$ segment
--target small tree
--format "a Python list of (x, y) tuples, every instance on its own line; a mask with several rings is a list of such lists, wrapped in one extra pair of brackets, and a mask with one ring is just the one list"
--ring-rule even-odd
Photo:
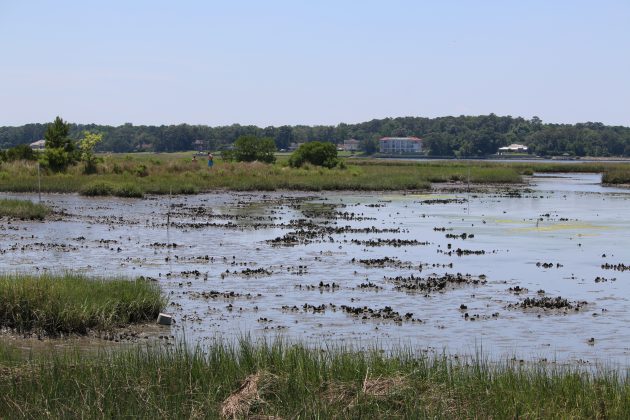
[(231, 154), (235, 161), (246, 161), (244, 162), (258, 161), (268, 163), (274, 163), (276, 159), (275, 157), (276, 147), (273, 138), (268, 137), (260, 138), (254, 136), (248, 135), (239, 137), (234, 144), (234, 149)]
[(65, 171), (67, 167), (77, 161), (77, 152), (74, 142), (68, 136), (70, 125), (57, 116), (53, 123), (48, 126), (44, 136), (46, 141), (46, 148), (41, 160), (42, 164), (54, 171)]
[(53, 123), (49, 124), (45, 133), (44, 137), (46, 141), (46, 148), (64, 148), (68, 152), (74, 151), (74, 144), (68, 137), (70, 125), (57, 116)]
[(305, 163), (309, 163), (313, 165), (322, 166), (332, 168), (338, 164), (339, 160), (337, 156), (337, 149), (334, 143), (327, 142), (310, 142), (301, 145), (289, 158), (289, 165), (293, 167), (300, 167)]
[(83, 138), (79, 142), (79, 148), (81, 152), (81, 160), (85, 165), (84, 169), (84, 173), (88, 174), (96, 172), (96, 165), (99, 159), (95, 156), (94, 151), (95, 146), (102, 141), (102, 134), (92, 133), (86, 131), (83, 134)]

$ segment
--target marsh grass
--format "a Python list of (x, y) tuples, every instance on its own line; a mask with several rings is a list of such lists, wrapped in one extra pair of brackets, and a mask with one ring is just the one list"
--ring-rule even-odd
[(555, 367), (547, 365), (523, 366), (509, 362), (491, 364), (481, 358), (462, 360), (441, 356), (421, 356), (408, 349), (400, 349), (390, 354), (375, 350), (362, 352), (343, 347), (311, 349), (299, 344), (253, 342), (243, 339), (239, 344), (215, 343), (206, 348), (189, 349), (182, 345), (171, 347), (134, 347), (117, 350), (83, 353), (75, 351), (31, 356), (25, 360), (5, 345), (0, 346), (0, 416), (8, 418), (22, 417), (91, 418), (95, 417), (190, 418), (249, 418), (267, 416), (286, 418), (626, 418), (630, 415), (630, 390), (627, 380), (612, 371), (589, 373), (568, 367)]
[(43, 204), (34, 203), (28, 200), (8, 199), (0, 199), (0, 217), (5, 217), (21, 219), (38, 220), (42, 220), (50, 213), (51, 209)]
[(602, 177), (602, 182), (606, 184), (621, 184), (630, 185), (630, 167), (617, 167), (612, 169), (605, 172)]
[[(602, 172), (623, 170), (630, 171), (630, 163), (541, 163), (466, 161), (405, 161), (369, 159), (348, 159), (342, 166), (331, 169), (309, 166), (290, 168), (286, 157), (279, 157), (276, 164), (226, 162), (216, 158), (214, 167), (210, 170), (203, 160), (191, 161), (192, 154), (173, 153), (169, 154), (154, 154), (112, 155), (104, 156), (98, 165), (96, 174), (85, 175), (79, 165), (71, 168), (64, 174), (46, 173), (42, 176), (41, 187), (43, 192), (80, 192), (87, 195), (115, 195), (125, 197), (141, 197), (145, 194), (189, 194), (215, 190), (251, 191), (288, 190), (320, 191), (325, 190), (428, 190), (432, 183), (454, 182), (480, 184), (513, 184), (522, 182), (522, 176), (538, 172)], [(2, 163), (0, 170), (0, 191), (25, 192), (36, 192), (38, 184), (36, 164), (27, 162)]]
[(132, 280), (120, 278), (105, 279), (91, 278), (82, 275), (70, 274), (55, 275), (5, 274), (0, 276), (0, 326), (19, 332), (34, 332), (52, 336), (63, 334), (85, 334), (90, 330), (106, 330), (134, 323), (155, 320), (159, 312), (165, 305), (165, 301), (157, 285), (143, 280)]

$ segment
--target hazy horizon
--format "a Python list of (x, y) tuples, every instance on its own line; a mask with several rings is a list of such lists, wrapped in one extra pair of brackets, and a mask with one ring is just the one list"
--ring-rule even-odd
[(220, 126), (236, 124), (261, 126), (354, 124), (375, 119), (411, 116), (433, 118), (447, 116), (495, 114), (529, 119), (536, 115), (547, 123), (601, 122), (608, 125), (630, 126), (630, 60), (629, 3), (619, 0), (597, 2), (560, 0), (555, 2), (447, 1), (440, 2), (397, 0), (385, 3), (376, 1), (306, 2), (284, 0), (219, 2), (114, 1), (100, 5), (71, 1), (26, 3), (0, 0), (0, 45), (4, 54), (0, 71), (0, 127), (52, 121), (58, 115), (70, 122), (119, 126), (127, 122), (137, 125), (162, 125), (181, 124)]

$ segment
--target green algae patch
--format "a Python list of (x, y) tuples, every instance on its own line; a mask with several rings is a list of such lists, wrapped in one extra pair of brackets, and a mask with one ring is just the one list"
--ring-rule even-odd
[(537, 226), (535, 225), (526, 227), (516, 228), (511, 229), (511, 231), (518, 232), (552, 232), (567, 231), (590, 230), (605, 230), (610, 229), (610, 227), (598, 225), (589, 224), (585, 223), (571, 223), (543, 224), (542, 223)]

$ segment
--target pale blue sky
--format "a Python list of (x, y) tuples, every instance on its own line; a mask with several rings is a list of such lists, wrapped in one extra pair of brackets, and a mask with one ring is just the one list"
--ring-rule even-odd
[(546, 122), (600, 121), (609, 124), (630, 126), (630, 0), (573, 1), (563, 0), (511, 1), (311, 0), (158, 1), (154, 0), (68, 1), (0, 0), (0, 125), (19, 125), (30, 122), (48, 122), (58, 115), (71, 122), (113, 124), (163, 124), (180, 123), (220, 125), (236, 123), (261, 125), (350, 123), (385, 117), (495, 114), (541, 118)]

